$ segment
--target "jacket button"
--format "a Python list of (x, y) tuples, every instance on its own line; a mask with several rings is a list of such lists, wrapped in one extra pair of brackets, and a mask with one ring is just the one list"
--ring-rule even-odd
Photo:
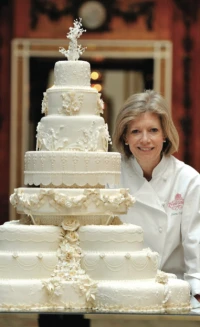
[(159, 227), (159, 232), (162, 233), (162, 229), (163, 228)]

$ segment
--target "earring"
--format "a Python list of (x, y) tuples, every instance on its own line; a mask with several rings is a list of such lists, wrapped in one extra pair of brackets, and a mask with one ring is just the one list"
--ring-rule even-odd
[(163, 140), (163, 143), (166, 143), (166, 140)]
[(127, 145), (129, 144), (125, 142), (125, 145)]

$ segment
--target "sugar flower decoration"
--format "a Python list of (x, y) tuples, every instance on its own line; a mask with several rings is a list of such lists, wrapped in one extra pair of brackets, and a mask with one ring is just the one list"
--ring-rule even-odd
[(157, 273), (156, 278), (156, 282), (163, 284), (166, 284), (168, 281), (168, 277), (167, 273), (166, 273), (162, 271), (158, 270)]
[(74, 27), (70, 27), (69, 30), (69, 32), (66, 37), (70, 40), (68, 50), (62, 47), (59, 48), (59, 52), (60, 52), (65, 55), (68, 59), (68, 60), (75, 61), (79, 59), (80, 55), (82, 55), (85, 50), (81, 45), (78, 45), (77, 39), (81, 36), (83, 32), (85, 32), (87, 31), (82, 28), (82, 22), (81, 24), (82, 19), (80, 18), (78, 22), (78, 20), (74, 20), (74, 24), (73, 22)]

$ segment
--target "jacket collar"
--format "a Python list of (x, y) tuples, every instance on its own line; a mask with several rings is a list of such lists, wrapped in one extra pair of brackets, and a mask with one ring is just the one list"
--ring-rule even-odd
[[(152, 178), (156, 178), (162, 175), (163, 179), (169, 173), (170, 157), (163, 156), (161, 160), (158, 165), (154, 168), (152, 175)], [(143, 173), (142, 169), (137, 160), (134, 156), (131, 156), (130, 159), (130, 163), (132, 167), (132, 170), (133, 168), (135, 172), (136, 171), (139, 176), (143, 177)]]

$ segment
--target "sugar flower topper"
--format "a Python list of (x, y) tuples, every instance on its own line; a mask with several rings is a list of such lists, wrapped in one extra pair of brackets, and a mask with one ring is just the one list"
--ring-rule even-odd
[(78, 20), (74, 20), (74, 24), (73, 22), (74, 27), (70, 27), (69, 30), (69, 31), (66, 37), (70, 40), (68, 50), (62, 47), (59, 48), (59, 52), (60, 52), (65, 55), (68, 59), (68, 60), (75, 61), (79, 59), (80, 55), (82, 55), (86, 48), (84, 48), (80, 45), (78, 45), (77, 39), (81, 36), (83, 32), (85, 32), (87, 31), (82, 28), (82, 22), (81, 24), (82, 19), (80, 17), (78, 22)]

